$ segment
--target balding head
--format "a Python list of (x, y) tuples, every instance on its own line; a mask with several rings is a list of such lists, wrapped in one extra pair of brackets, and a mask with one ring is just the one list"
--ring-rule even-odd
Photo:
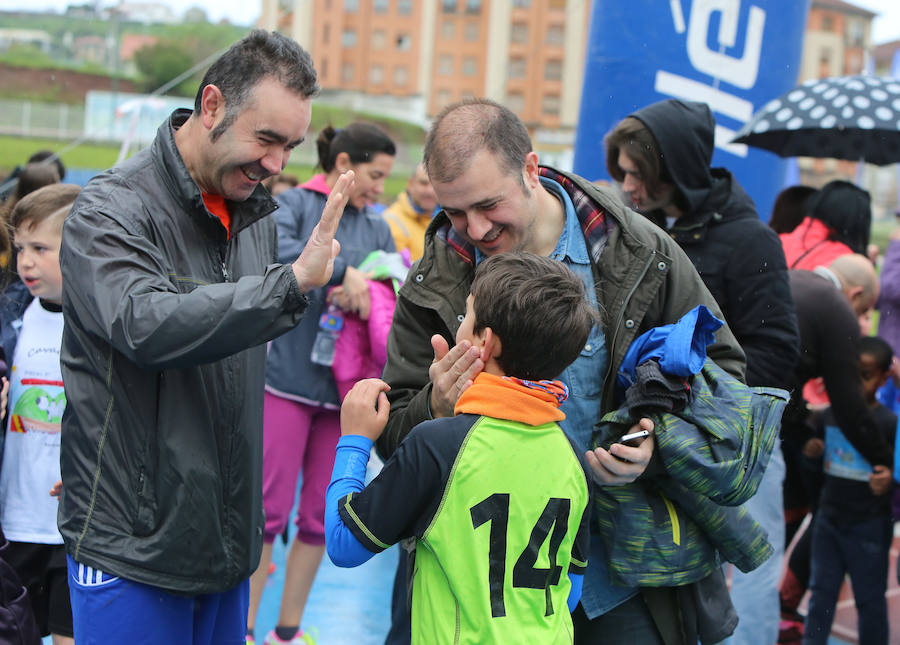
[(836, 258), (829, 267), (841, 282), (843, 292), (858, 315), (861, 315), (873, 307), (878, 298), (879, 292), (879, 283), (877, 274), (871, 261), (863, 255), (857, 254), (848, 254)]
[(507, 108), (489, 99), (471, 99), (448, 105), (436, 118), (426, 140), (424, 155), (426, 170), (432, 182), (447, 183), (454, 181), (466, 171), (469, 163), (480, 150), (485, 149), (492, 153), (508, 174), (521, 176), (528, 153), (532, 150), (531, 141), (527, 130), (521, 120)]

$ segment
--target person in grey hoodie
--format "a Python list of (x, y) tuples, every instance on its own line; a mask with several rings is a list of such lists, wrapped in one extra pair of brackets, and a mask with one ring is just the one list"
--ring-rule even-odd
[[(617, 125), (605, 138), (607, 169), (635, 208), (668, 233), (686, 253), (717, 302), (747, 358), (746, 384), (790, 389), (790, 378), (799, 355), (799, 336), (783, 250), (776, 234), (759, 219), (753, 202), (728, 170), (710, 167), (714, 149), (714, 119), (707, 104), (666, 99), (636, 111)], [(780, 449), (775, 450), (757, 494), (745, 506), (766, 530), (777, 553), (765, 564), (747, 575), (735, 570), (731, 594), (741, 622), (732, 638), (734, 643), (776, 642), (779, 622), (778, 584), (783, 556), (784, 515), (781, 501), (784, 464)]]

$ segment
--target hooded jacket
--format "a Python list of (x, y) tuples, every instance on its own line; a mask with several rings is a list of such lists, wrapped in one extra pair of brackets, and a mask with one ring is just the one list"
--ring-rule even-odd
[(69, 554), (79, 562), (120, 577), (180, 593), (213, 593), (231, 589), (250, 575), (259, 561), (264, 523), (261, 488), (263, 387), (266, 342), (296, 326), (306, 306), (290, 265), (275, 264), (276, 230), (270, 214), (277, 206), (261, 186), (244, 202), (228, 202), (232, 236), (207, 208), (175, 144), (174, 131), (190, 117), (190, 110), (178, 110), (162, 124), (152, 146), (89, 182), (76, 201), (64, 226), (60, 262), (64, 278), (62, 300), (66, 322), (60, 356), (67, 397), (61, 440), (61, 468), (63, 483), (58, 523)]
[[(749, 386), (789, 387), (789, 377), (799, 357), (799, 338), (783, 250), (776, 234), (761, 222), (751, 199), (728, 170), (710, 167), (714, 149), (714, 119), (708, 107), (701, 103), (666, 100), (646, 107), (630, 115), (644, 123), (658, 144), (665, 169), (676, 189), (675, 204), (684, 212), (667, 231), (689, 257), (706, 285), (720, 306), (727, 322), (747, 357), (746, 381)], [(657, 210), (644, 215), (663, 229), (667, 229), (664, 211)]]

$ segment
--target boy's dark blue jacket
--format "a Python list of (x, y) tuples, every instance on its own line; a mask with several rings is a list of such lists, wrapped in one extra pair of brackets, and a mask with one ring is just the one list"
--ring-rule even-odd
[[(33, 299), (25, 284), (17, 279), (7, 287), (0, 296), (0, 348), (2, 348), (5, 364), (2, 374), (8, 377), (21, 327), (22, 318), (26, 309)], [(5, 422), (0, 429), (0, 456), (2, 456), (2, 451), (5, 438)]]

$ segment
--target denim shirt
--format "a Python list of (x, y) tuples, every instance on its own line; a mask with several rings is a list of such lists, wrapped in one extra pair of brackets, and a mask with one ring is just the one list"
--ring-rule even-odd
[[(603, 380), (608, 361), (608, 354), (601, 325), (595, 325), (579, 357), (557, 377), (569, 387), (569, 397), (560, 408), (567, 416), (560, 424), (565, 433), (574, 440), (583, 453), (590, 447), (594, 425), (600, 417)], [(562, 262), (583, 280), (591, 304), (596, 308), (597, 300), (590, 258), (571, 198), (557, 182), (541, 176), (541, 184), (561, 201), (565, 210), (565, 225), (555, 248), (549, 257)], [(587, 616), (592, 619), (609, 611), (637, 593), (636, 588), (611, 585), (606, 552), (599, 537), (592, 536), (588, 565), (585, 576), (581, 602)], [(476, 264), (487, 257), (476, 249)], [(592, 522), (592, 532), (597, 526)]]

